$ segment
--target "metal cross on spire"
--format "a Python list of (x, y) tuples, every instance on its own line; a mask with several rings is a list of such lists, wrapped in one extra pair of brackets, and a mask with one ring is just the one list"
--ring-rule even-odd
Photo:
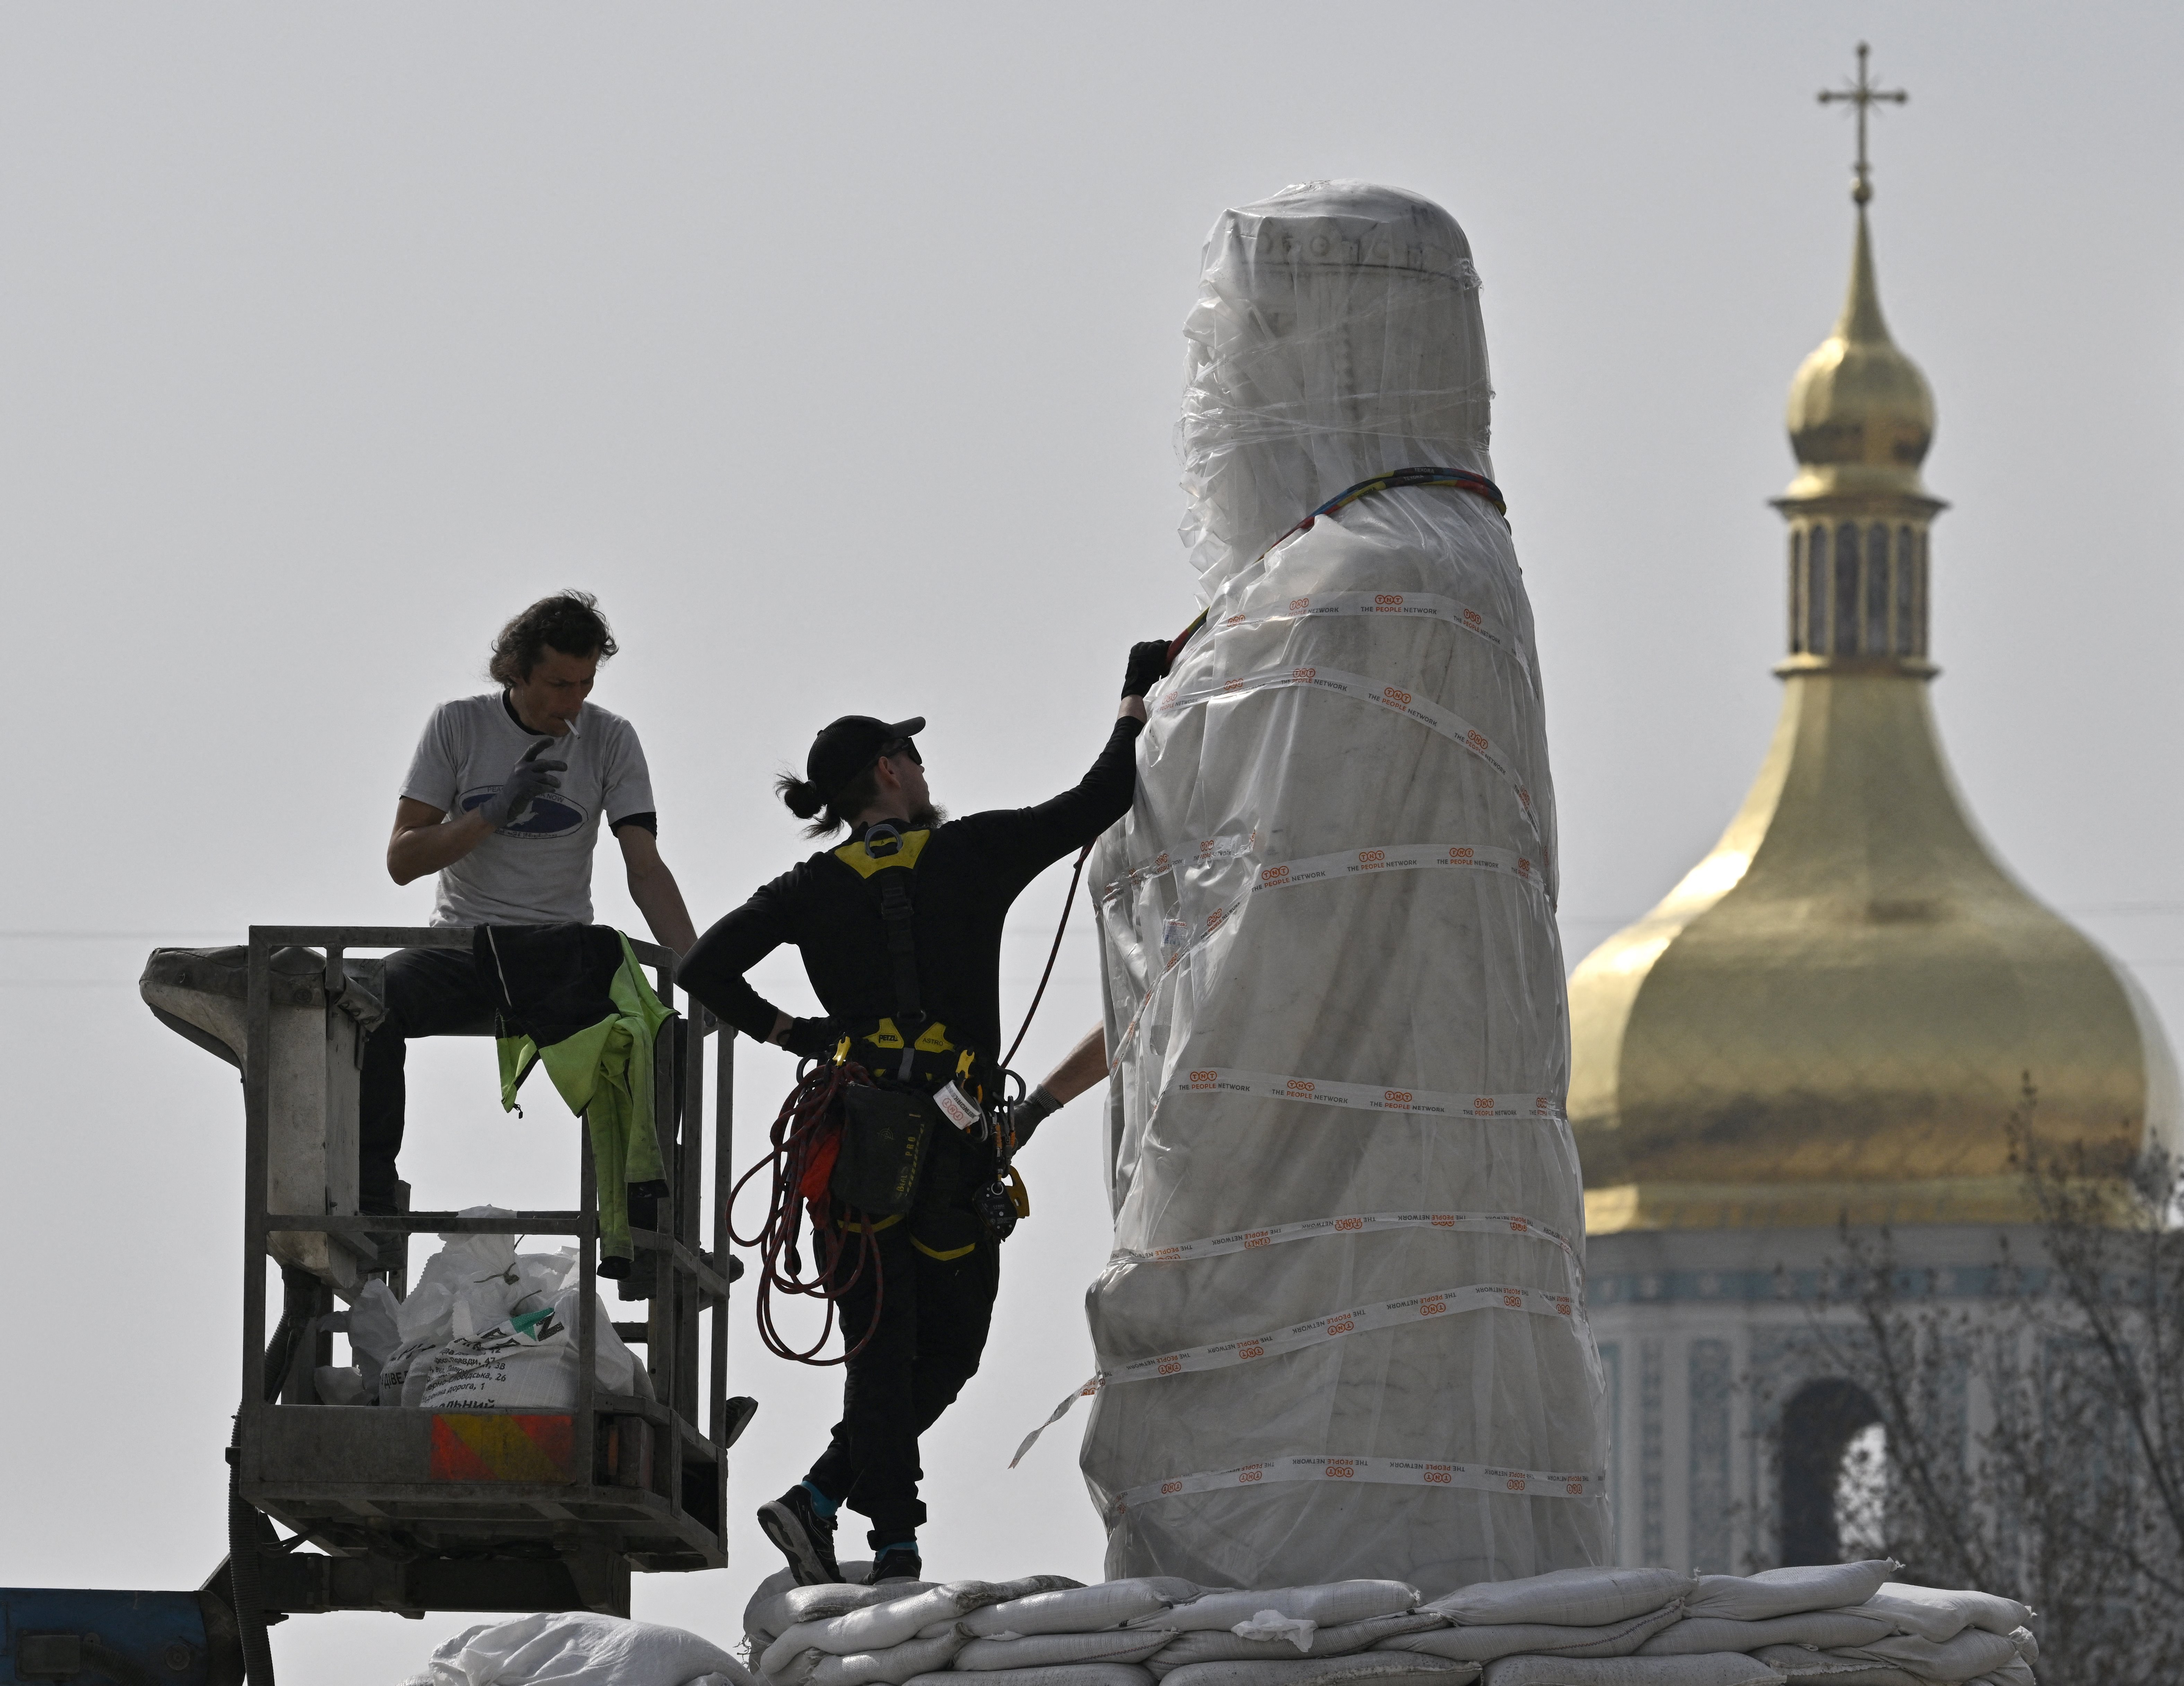
[(1883, 90), (1874, 86), (1869, 75), (1869, 44), (1861, 41), (1857, 47), (1858, 66), (1857, 81), (1840, 90), (1821, 91), (1817, 97), (1820, 104), (1849, 102), (1857, 107), (1858, 149), (1852, 198), (1862, 207), (1872, 198), (1867, 123), (1869, 108), (1877, 102), (1907, 103), (1908, 96), (1905, 90)]

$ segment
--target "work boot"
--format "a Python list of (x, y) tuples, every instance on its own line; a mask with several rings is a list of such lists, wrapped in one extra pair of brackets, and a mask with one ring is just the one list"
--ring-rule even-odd
[(820, 1516), (810, 1493), (800, 1483), (779, 1498), (759, 1506), (757, 1520), (769, 1539), (785, 1555), (799, 1586), (842, 1583), (843, 1576), (834, 1553), (835, 1517)]
[(876, 1586), (886, 1582), (921, 1580), (922, 1577), (922, 1561), (915, 1543), (889, 1545), (880, 1551), (867, 1577), (866, 1584)]

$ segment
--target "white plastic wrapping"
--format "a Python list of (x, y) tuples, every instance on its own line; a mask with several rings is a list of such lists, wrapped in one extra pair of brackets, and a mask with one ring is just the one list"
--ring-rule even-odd
[(1111, 1533), (1107, 1572), (1251, 1586), (1392, 1576), (1433, 1592), (1605, 1560), (1605, 1390), (1583, 1311), (1581, 1178), (1564, 1119), (1568, 1033), (1555, 900), (1554, 810), (1529, 609), (1507, 523), (1489, 498), (1446, 485), (1376, 492), (1283, 539), (1307, 512), (1372, 476), (1416, 466), (1487, 474), (1488, 366), (1468, 242), (1438, 206), (1393, 190), (1336, 182), (1291, 189), (1217, 223), (1195, 312), (1182, 443), (1194, 512), (1185, 526), (1210, 616), (1150, 698), (1134, 810), (1095, 849), (1113, 1083), (1110, 1134), (1117, 1253), (1087, 1296), (1101, 1378), (1081, 1463)]

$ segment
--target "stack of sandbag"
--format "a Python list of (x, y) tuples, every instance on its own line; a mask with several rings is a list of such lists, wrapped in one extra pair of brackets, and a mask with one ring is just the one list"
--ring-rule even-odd
[(749, 1662), (765, 1686), (1775, 1686), (1785, 1681), (1845, 1686), (2033, 1686), (2031, 1612), (2015, 1600), (1982, 1593), (1941, 1591), (1889, 1581), (1897, 1564), (1879, 1561), (1737, 1575), (1696, 1575), (1661, 1568), (1584, 1568), (1472, 1586), (1429, 1601), (1404, 1582), (1363, 1579), (1260, 1591), (1206, 1589), (1172, 1577), (1139, 1577), (1084, 1587), (1056, 1576), (1013, 1581), (794, 1587), (786, 1570), (760, 1587), (744, 1614)]
[[(440, 1249), (426, 1261), (406, 1299), (397, 1301), (383, 1281), (373, 1280), (361, 1290), (344, 1323), (357, 1364), (323, 1367), (315, 1375), (320, 1399), (327, 1404), (404, 1405), (443, 1411), (566, 1411), (577, 1402), (578, 1371), (577, 1323), (581, 1309), (580, 1270), (575, 1249), (521, 1255), (511, 1233), (448, 1233)], [(602, 1393), (652, 1397), (649, 1372), (613, 1331), (611, 1311), (595, 1296), (596, 1384)], [(504, 1216), (497, 1207), (465, 1208), (465, 1217)]]

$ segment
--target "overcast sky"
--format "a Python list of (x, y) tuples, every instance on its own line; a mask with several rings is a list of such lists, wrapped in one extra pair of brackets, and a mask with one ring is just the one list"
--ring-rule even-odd
[[(1104, 737), (1129, 641), (1176, 631), (1195, 613), (1171, 439), (1201, 240), (1218, 211), (1310, 177), (1368, 177), (1430, 194), (1463, 222), (1477, 253), (1497, 389), (1494, 453), (1536, 609), (1562, 823), (1570, 960), (1655, 900), (1715, 837), (1758, 767), (1778, 702), (1786, 381), (1837, 312), (1850, 254), (1849, 118), (1814, 103), (1870, 37), (1876, 74), (1913, 96), (1875, 120), (1877, 264), (1889, 322), (1936, 387), (1935, 701), (1959, 782), (2009, 865), (2136, 966), (2175, 1025), (2184, 1010), (2184, 888), (2175, 869), (2178, 462), (2184, 454), (2183, 14), (2169, 6), (1753, 5), (884, 7), (76, 4), (0, 7), (0, 503), (24, 815), (8, 846), (0, 971), (16, 1094), (0, 1200), (9, 1335), (0, 1438), (0, 1583), (193, 1587), (222, 1555), (222, 1457), (237, 1364), (241, 1107), (231, 1072), (155, 1025), (129, 988), (152, 942), (238, 940), (251, 921), (423, 921), (431, 891), (389, 882), (382, 860), (399, 775), (432, 705), (477, 690), (492, 632), (526, 600), (566, 585), (598, 591), (623, 643), (596, 697), (636, 722), (652, 760), (666, 854), (703, 926), (804, 849), (766, 784), (838, 712), (923, 713), (935, 792), (956, 811), (1037, 799), (1075, 781)], [(1093, 1366), (1077, 1301), (1106, 1249), (1094, 1105), (1043, 1132), (985, 1369), (928, 1444), (928, 1562), (944, 1575), (1099, 1572), (1101, 1540), (1064, 1430), (1007, 1474), (1006, 1449)], [(573, 1184), (573, 1126), (542, 1105), (504, 1121), (482, 1043), (417, 1050), (408, 1174), (422, 1205), (560, 1204)], [(733, 1476), (738, 1517), (800, 1473), (831, 1411), (836, 1372), (794, 1373), (760, 1353), (736, 1309), (736, 1385), (765, 1401)], [(298, 1617), (274, 1634), (281, 1668), (318, 1686), (391, 1686), (468, 1618)], [(743, 1522), (727, 1572), (641, 1580), (636, 1611), (727, 1639), (772, 1552)], [(1079, 921), (1024, 1063), (1038, 1071), (1095, 1016), (1092, 938)], [(1064, 884), (1050, 874), (1020, 902), (1009, 952), (1009, 1015), (1028, 997)], [(744, 1048), (740, 1161), (792, 1077), (787, 1057)], [(600, 917), (634, 923), (610, 851), (601, 857)], [(777, 957), (760, 981), (801, 1008), (795, 965)]]

